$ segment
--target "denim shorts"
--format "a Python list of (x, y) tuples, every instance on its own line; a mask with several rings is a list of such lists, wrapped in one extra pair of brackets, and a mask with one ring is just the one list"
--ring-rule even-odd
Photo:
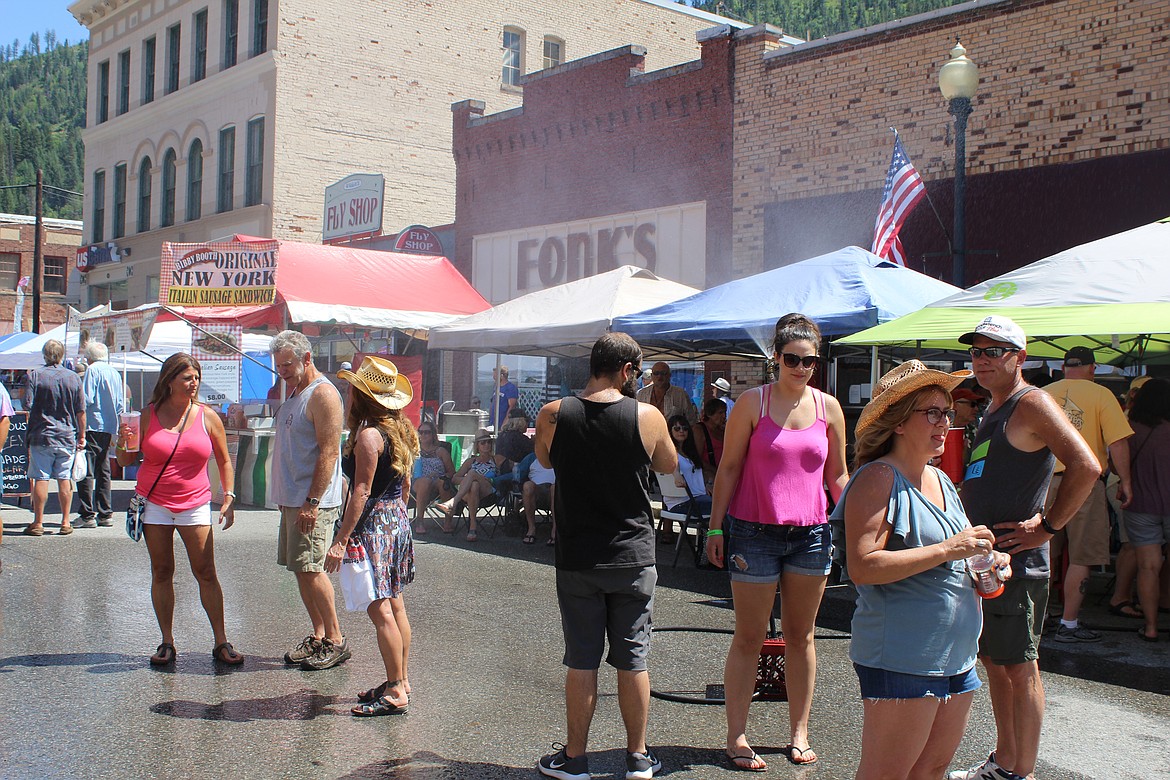
[(726, 564), (731, 580), (749, 583), (775, 583), (784, 572), (810, 576), (827, 576), (831, 569), (831, 535), (828, 523), (806, 526), (794, 526), (754, 523), (727, 515), (725, 524), (726, 544)]
[(950, 676), (927, 676), (895, 672), (861, 665), (854, 663), (854, 667), (859, 679), (862, 698), (868, 700), (907, 700), (933, 697), (945, 702), (949, 697), (975, 691), (982, 685), (974, 666), (966, 671)]
[(76, 457), (77, 449), (53, 445), (30, 445), (28, 476), (33, 480), (52, 480), (63, 481), (70, 480), (74, 457)]

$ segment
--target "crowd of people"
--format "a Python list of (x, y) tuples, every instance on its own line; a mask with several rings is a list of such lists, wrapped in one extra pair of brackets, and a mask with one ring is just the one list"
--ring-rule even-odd
[[(1039, 389), (1024, 379), (1027, 336), (1011, 319), (989, 316), (958, 339), (968, 346), (972, 371), (943, 372), (911, 359), (880, 377), (854, 428), (852, 472), (846, 458), (846, 415), (837, 399), (815, 387), (823, 339), (814, 321), (796, 312), (777, 321), (772, 346), (774, 380), (730, 399), (730, 383), (718, 378), (700, 412), (660, 361), (644, 376), (639, 344), (623, 333), (606, 333), (591, 348), (589, 381), (581, 392), (545, 404), (536, 416), (534, 438), (503, 366), (491, 416), (500, 424), (476, 432), (472, 452), (457, 466), (430, 419), (414, 427), (403, 413), (415, 391), (391, 360), (371, 355), (337, 373), (346, 397), (316, 367), (310, 340), (293, 330), (278, 333), (270, 348), (286, 397), (275, 412), (271, 492), (281, 512), (275, 562), (293, 573), (308, 618), (309, 632), (283, 655), (286, 663), (314, 673), (350, 659), (330, 574), (340, 573), (345, 604), (371, 618), (386, 678), (356, 696), (354, 717), (402, 714), (409, 709), (411, 628), (403, 593), (415, 576), (414, 536), (427, 533), (428, 509), (437, 508), (442, 530), (453, 533), (456, 513), (467, 511), (467, 542), (477, 541), (479, 513), (513, 488), (522, 498), (526, 544), (535, 543), (537, 510), (551, 510), (556, 584), (564, 640), (566, 739), (536, 765), (542, 775), (569, 780), (588, 779), (588, 742), (602, 658), (617, 671), (618, 699), (627, 734), (625, 778), (651, 778), (663, 765), (646, 740), (650, 684), (648, 671), (658, 542), (672, 541), (673, 523), (656, 525), (650, 490), (654, 471), (684, 490), (666, 508), (709, 517), (703, 541), (708, 562), (729, 574), (736, 625), (724, 666), (726, 761), (733, 770), (767, 771), (747, 732), (759, 656), (779, 594), (789, 718), (785, 759), (798, 766), (817, 762), (810, 721), (816, 681), (815, 621), (835, 559), (858, 592), (849, 655), (857, 676), (864, 718), (857, 778), (943, 777), (962, 739), (983, 665), (997, 728), (995, 746), (978, 766), (949, 773), (950, 780), (1014, 780), (1031, 777), (1036, 765), (1045, 704), (1038, 659), (1051, 585), (1063, 598), (1057, 642), (1092, 642), (1101, 637), (1078, 621), (1089, 569), (1110, 562), (1107, 475), (1115, 474), (1115, 499), (1132, 565), (1121, 567), (1111, 612), (1141, 621), (1140, 639), (1158, 642), (1157, 618), (1166, 594), (1165, 546), (1170, 540), (1170, 414), (1170, 379), (1136, 382), (1125, 408), (1094, 380), (1094, 351), (1078, 346), (1064, 355), (1064, 378)], [(224, 600), (214, 561), (213, 516), (224, 532), (234, 525), (234, 476), (221, 417), (198, 401), (202, 367), (190, 354), (171, 355), (135, 427), (124, 418), (126, 396), (101, 344), (89, 344), (85, 378), (62, 366), (64, 347), (52, 340), (25, 385), (34, 520), (23, 533), (42, 536), (49, 480), (56, 480), (63, 514), (59, 532), (113, 523), (108, 453), (123, 467), (135, 466), (160, 644), (148, 662), (163, 667), (176, 664), (174, 535), (182, 540), (213, 635), (213, 659), (229, 666), (245, 661), (225, 635)], [(955, 480), (939, 467), (952, 429), (962, 430), (963, 468)], [(78, 520), (70, 524), (73, 467), (80, 456), (88, 460)], [(215, 458), (224, 498), (215, 514), (206, 465)], [(0, 393), (0, 440), (14, 411), (5, 390)]]

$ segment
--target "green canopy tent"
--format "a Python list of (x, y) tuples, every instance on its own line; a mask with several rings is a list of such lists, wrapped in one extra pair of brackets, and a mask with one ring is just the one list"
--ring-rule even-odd
[(1170, 217), (1156, 222), (1069, 249), (935, 302), (918, 311), (843, 338), (834, 343), (945, 352), (966, 350), (956, 339), (991, 314), (1010, 317), (1024, 329), (1029, 339), (1029, 358), (1060, 359), (1071, 346), (1084, 345), (1095, 349), (1098, 362), (1119, 365), (1170, 362)]

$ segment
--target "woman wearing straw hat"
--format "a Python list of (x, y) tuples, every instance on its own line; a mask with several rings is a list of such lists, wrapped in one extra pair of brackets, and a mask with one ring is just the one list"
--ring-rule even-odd
[(849, 654), (859, 678), (864, 711), (861, 760), (857, 780), (892, 777), (942, 777), (963, 735), (974, 691), (981, 685), (974, 668), (983, 615), (964, 561), (973, 555), (993, 552), (1002, 579), (1010, 576), (1010, 555), (993, 551), (994, 535), (987, 527), (971, 528), (952, 482), (929, 462), (943, 451), (954, 413), (951, 393), (971, 372), (944, 373), (912, 360), (883, 375), (856, 426), (855, 471), (832, 517), (845, 523), (847, 569), (858, 590)]
[(326, 555), (325, 570), (339, 572), (344, 558), (365, 556), (369, 560), (375, 597), (366, 610), (375, 627), (386, 673), (385, 682), (357, 696), (360, 704), (351, 711), (358, 717), (400, 714), (407, 710), (410, 688), (406, 674), (412, 632), (401, 593), (404, 587), (413, 581), (415, 570), (411, 529), (404, 496), (408, 494), (413, 462), (420, 447), (416, 430), (401, 412), (413, 397), (411, 385), (390, 360), (366, 355), (357, 371), (340, 370), (337, 376), (351, 384), (347, 421), (348, 439), (343, 449), (341, 467), (351, 486), (341, 525)]

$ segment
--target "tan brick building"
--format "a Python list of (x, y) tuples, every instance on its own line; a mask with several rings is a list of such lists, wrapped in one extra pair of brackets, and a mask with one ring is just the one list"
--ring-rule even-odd
[(726, 20), (665, 0), (551, 0), (541, 3), (464, 0), (451, 4), (289, 0), (76, 0), (69, 9), (90, 31), (88, 117), (86, 132), (86, 238), (89, 243), (113, 242), (122, 260), (87, 297), (141, 303), (156, 298), (161, 241), (200, 241), (241, 233), (311, 241), (320, 240), (324, 187), (354, 172), (382, 173), (387, 178), (382, 230), (393, 233), (411, 224), (443, 224), (454, 217), (454, 166), (451, 154), (450, 103), (466, 94), (489, 95), (493, 110), (519, 105), (524, 74), (625, 43), (633, 32), (648, 46), (651, 66), (660, 68), (697, 57), (696, 31)]
[[(72, 299), (70, 285), (76, 281), (77, 274), (71, 272), (74, 267), (76, 253), (82, 242), (82, 221), (44, 218), (42, 232), (42, 271), (41, 278), (40, 332), (44, 332), (65, 322), (67, 301)], [(14, 314), (17, 298), (16, 285), (22, 277), (32, 277), (34, 264), (35, 217), (23, 215), (0, 214), (0, 335), (14, 333)], [(32, 289), (32, 284), (26, 286), (21, 330), (25, 332), (34, 331)]]

